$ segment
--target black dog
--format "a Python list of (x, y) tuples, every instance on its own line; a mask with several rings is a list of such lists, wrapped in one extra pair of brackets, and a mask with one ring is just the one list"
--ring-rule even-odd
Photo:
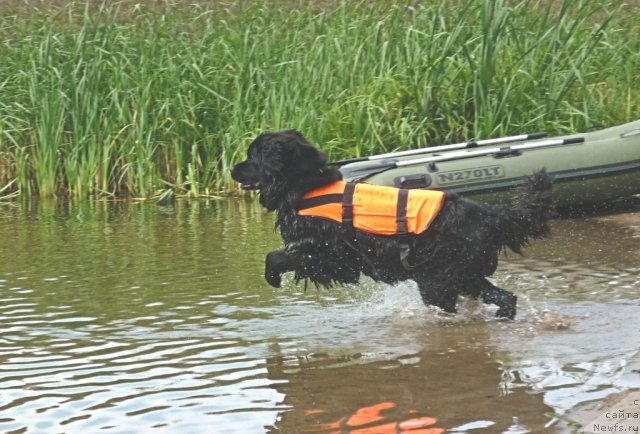
[(318, 217), (298, 215), (300, 199), (310, 191), (341, 180), (339, 169), (327, 165), (326, 155), (315, 148), (298, 131), (288, 131), (261, 134), (250, 144), (247, 160), (236, 165), (232, 171), (232, 178), (241, 184), (242, 189), (259, 190), (259, 202), (270, 211), (276, 211), (276, 222), (285, 244), (284, 249), (270, 252), (266, 257), (265, 278), (271, 286), (280, 287), (282, 273), (294, 271), (296, 280), (308, 278), (319, 286), (329, 286), (335, 284), (356, 283), (362, 273), (378, 281), (393, 283), (410, 279), (416, 281), (425, 304), (437, 306), (447, 312), (456, 312), (457, 295), (466, 295), (498, 306), (497, 317), (515, 318), (517, 296), (494, 285), (485, 278), (496, 271), (499, 253), (507, 247), (518, 253), (530, 238), (538, 238), (549, 234), (548, 222), (552, 214), (551, 197), (551, 181), (544, 170), (530, 177), (520, 195), (519, 203), (513, 206), (480, 204), (451, 193), (446, 194), (439, 212), (426, 231), (419, 234), (399, 235), (379, 235), (353, 229), (345, 229), (343, 224)]

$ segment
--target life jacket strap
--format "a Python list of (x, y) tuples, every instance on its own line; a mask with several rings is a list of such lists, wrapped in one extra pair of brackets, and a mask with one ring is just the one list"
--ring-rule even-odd
[(356, 184), (354, 183), (346, 183), (343, 195), (342, 202), (343, 209), (342, 210), (342, 227), (347, 230), (353, 230), (353, 200)]
[(326, 205), (332, 203), (338, 203), (343, 201), (343, 193), (335, 193), (333, 194), (326, 194), (318, 196), (303, 199), (298, 202), (297, 209), (298, 211), (319, 206)]
[(400, 189), (398, 193), (397, 207), (396, 212), (397, 232), (399, 235), (408, 234), (407, 223), (407, 209), (409, 190), (407, 189)]

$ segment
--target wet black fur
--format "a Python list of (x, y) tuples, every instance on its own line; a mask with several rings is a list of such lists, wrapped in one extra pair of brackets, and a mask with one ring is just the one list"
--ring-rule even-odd
[[(250, 144), (247, 160), (233, 167), (232, 177), (246, 189), (258, 189), (260, 203), (269, 210), (276, 212), (276, 222), (285, 244), (284, 248), (270, 252), (266, 257), (265, 278), (273, 287), (279, 287), (282, 273), (294, 271), (296, 279), (308, 278), (319, 286), (357, 282), (363, 273), (378, 281), (393, 283), (410, 279), (416, 281), (424, 304), (437, 306), (448, 312), (455, 312), (458, 295), (466, 295), (499, 306), (497, 317), (514, 318), (516, 311), (516, 295), (495, 286), (485, 278), (496, 272), (499, 253), (507, 247), (518, 253), (530, 239), (548, 235), (548, 222), (551, 216), (551, 181), (544, 170), (530, 177), (516, 205), (487, 205), (474, 202), (451, 193), (447, 194), (441, 211), (425, 233), (408, 236), (383, 236), (357, 231), (348, 236), (338, 223), (314, 217), (296, 215), (296, 207), (301, 196), (312, 189), (342, 179), (338, 169), (327, 165), (326, 155), (315, 148), (298, 131), (287, 131), (261, 134)], [(408, 270), (401, 262), (400, 250), (402, 242), (408, 242), (410, 247), (409, 263), (416, 265)]]

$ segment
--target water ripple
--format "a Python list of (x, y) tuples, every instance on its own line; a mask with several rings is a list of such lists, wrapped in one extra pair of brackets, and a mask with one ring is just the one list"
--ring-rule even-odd
[[(471, 301), (461, 303), (458, 317), (443, 316), (423, 306), (415, 284), (381, 285), (365, 280), (355, 287), (304, 291), (286, 278), (282, 290), (271, 290), (262, 280), (264, 252), (279, 244), (269, 219), (255, 208), (231, 208), (236, 205), (213, 206), (181, 218), (179, 204), (172, 218), (150, 208), (79, 223), (63, 219), (26, 219), (0, 225), (0, 238), (17, 249), (0, 256), (0, 431), (21, 433), (160, 432), (208, 433), (299, 432), (311, 415), (325, 414), (328, 422), (345, 419), (362, 407), (393, 399), (398, 408), (396, 416), (421, 412), (449, 427), (483, 427), (490, 432), (504, 432), (516, 426), (520, 432), (544, 432), (549, 413), (566, 411), (580, 402), (610, 393), (639, 345), (637, 311), (640, 288), (640, 263), (637, 244), (621, 229), (593, 221), (559, 222), (558, 238), (528, 250), (527, 256), (508, 255), (493, 279), (519, 294), (520, 311), (516, 322), (497, 322), (485, 307)], [(547, 309), (565, 315), (572, 324), (567, 330), (541, 330), (540, 314)], [(622, 255), (604, 242), (609, 238), (620, 239)]]

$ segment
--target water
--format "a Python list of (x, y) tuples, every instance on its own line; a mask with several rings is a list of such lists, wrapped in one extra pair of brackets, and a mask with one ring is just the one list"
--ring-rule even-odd
[(281, 290), (272, 289), (261, 279), (264, 253), (280, 245), (271, 217), (249, 201), (230, 201), (180, 202), (172, 206), (97, 202), (80, 206), (0, 204), (0, 433), (274, 433), (395, 432), (399, 422), (418, 428), (445, 428), (450, 432), (488, 433), (567, 432), (570, 412), (581, 404), (629, 387), (630, 367), (639, 358), (640, 212), (620, 216), (565, 219), (553, 223), (554, 238), (532, 245), (524, 258), (511, 254), (504, 258), (494, 281), (519, 294), (519, 313), (515, 322), (495, 321), (489, 308), (464, 300), (456, 317), (443, 316), (423, 306), (412, 282), (391, 287), (367, 281), (358, 286), (320, 291), (287, 281)]

